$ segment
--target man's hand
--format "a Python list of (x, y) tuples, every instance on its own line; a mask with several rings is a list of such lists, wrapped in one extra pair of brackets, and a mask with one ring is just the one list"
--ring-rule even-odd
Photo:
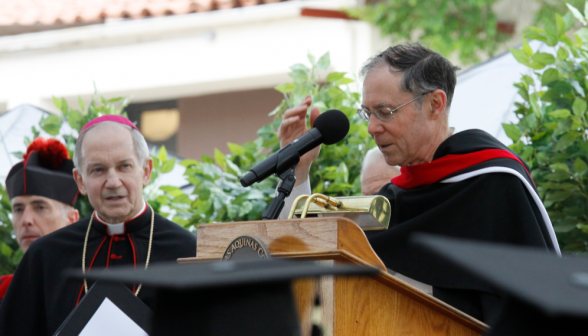
[[(298, 105), (285, 111), (278, 133), (281, 149), (303, 135), (309, 130), (306, 125), (306, 115), (308, 107), (312, 104), (312, 97), (309, 95)], [(308, 179), (311, 163), (318, 157), (320, 150), (320, 145), (302, 156), (296, 170), (296, 182), (295, 186), (297, 186)], [(310, 118), (311, 127), (320, 113), (319, 109), (315, 107), (311, 109)]]

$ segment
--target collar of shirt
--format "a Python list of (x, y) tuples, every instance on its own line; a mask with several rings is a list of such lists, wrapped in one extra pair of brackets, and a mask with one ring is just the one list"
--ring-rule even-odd
[[(108, 223), (101, 219), (100, 218), (97, 212), (94, 212), (95, 215), (97, 220), (101, 222), (103, 224), (107, 226), (109, 236), (110, 235), (116, 235), (123, 234), (125, 231), (125, 223), (127, 222), (124, 222), (113, 224)], [(138, 217), (143, 214), (146, 209), (147, 205), (146, 201), (143, 201), (143, 206), (139, 212), (132, 218), (129, 221), (134, 219)]]

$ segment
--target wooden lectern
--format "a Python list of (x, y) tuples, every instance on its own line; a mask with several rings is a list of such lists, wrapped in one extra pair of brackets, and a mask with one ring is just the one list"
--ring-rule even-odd
[(319, 290), (322, 299), (323, 321), (328, 334), (335, 336), (378, 335), (450, 335), (455, 336), (480, 335), (488, 328), (485, 324), (390, 275), (383, 263), (371, 248), (363, 231), (351, 220), (344, 218), (308, 218), (302, 219), (206, 224), (198, 226), (197, 258), (178, 259), (182, 263), (205, 261), (220, 261), (227, 247), (237, 237), (250, 234), (260, 237), (268, 247), (272, 257), (297, 258), (316, 260), (326, 264), (346, 262), (377, 267), (382, 271), (375, 277), (323, 277), (316, 283), (312, 280), (297, 280), (293, 289), (301, 323), (302, 335), (308, 335), (310, 328), (310, 318), (316, 290)]

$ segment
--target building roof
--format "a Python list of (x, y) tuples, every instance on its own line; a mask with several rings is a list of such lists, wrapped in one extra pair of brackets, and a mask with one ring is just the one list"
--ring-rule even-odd
[(136, 19), (161, 16), (183, 14), (266, 4), (290, 0), (0, 0), (0, 26), (6, 26), (19, 25), (23, 26), (40, 25), (69, 25), (78, 23), (98, 23), (106, 19), (129, 18)]

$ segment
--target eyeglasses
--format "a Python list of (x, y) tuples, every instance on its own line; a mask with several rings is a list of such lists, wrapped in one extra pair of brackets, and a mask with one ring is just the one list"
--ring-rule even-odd
[(387, 107), (379, 108), (375, 109), (373, 112), (366, 108), (358, 109), (357, 113), (363, 121), (369, 121), (371, 114), (374, 113), (378, 119), (384, 122), (392, 120), (394, 117), (394, 112), (414, 101), (432, 92), (432, 91), (420, 95), (416, 97), (404, 104), (394, 109), (386, 108)]

